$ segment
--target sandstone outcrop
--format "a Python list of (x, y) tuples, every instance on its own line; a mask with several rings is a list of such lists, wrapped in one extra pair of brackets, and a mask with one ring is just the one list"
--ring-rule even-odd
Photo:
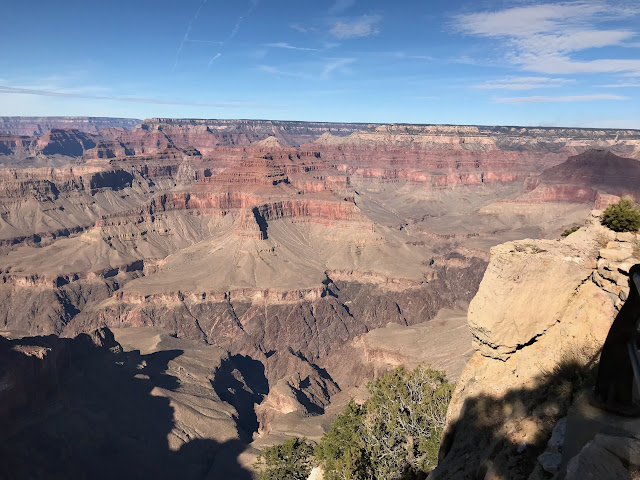
[(496, 246), (491, 251), (492, 259), (480, 285), (480, 290), (469, 306), (469, 327), (474, 337), (474, 344), (482, 355), (507, 360), (511, 354), (533, 342), (561, 319), (573, 294), (592, 274), (595, 265), (594, 252), (581, 245), (577, 247), (552, 240), (539, 240), (534, 242), (523, 240)]
[(469, 326), (473, 334), (476, 351), (462, 373), (447, 415), (447, 427), (441, 452), (442, 460), (430, 478), (505, 478), (542, 479), (558, 469), (559, 451), (550, 449), (538, 460), (538, 456), (544, 452), (555, 425), (567, 413), (575, 391), (588, 379), (610, 326), (628, 291), (630, 266), (638, 261), (632, 257), (638, 241), (634, 234), (615, 234), (599, 224), (599, 212), (594, 212), (585, 226), (561, 241), (521, 241), (504, 244), (492, 249), (492, 257), (479, 289), (469, 307)]

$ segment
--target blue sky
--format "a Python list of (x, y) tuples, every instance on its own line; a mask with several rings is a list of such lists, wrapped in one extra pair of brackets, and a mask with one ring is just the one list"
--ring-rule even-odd
[(78, 115), (139, 117), (262, 118), (292, 120), (611, 127), (640, 128), (640, 3), (626, 0), (550, 2), (517, 1), (331, 0), (300, 1), (286, 0), (180, 0), (46, 1), (1, 0), (0, 7), (4, 25), (0, 32), (0, 115)]

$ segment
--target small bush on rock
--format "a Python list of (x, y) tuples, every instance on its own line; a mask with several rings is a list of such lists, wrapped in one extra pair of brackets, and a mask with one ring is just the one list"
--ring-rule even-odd
[(602, 224), (614, 231), (619, 232), (634, 232), (640, 229), (640, 211), (637, 207), (632, 198), (628, 197), (624, 197), (616, 204), (611, 205), (604, 210), (602, 217)]
[(566, 237), (580, 229), (580, 225), (576, 225), (562, 232), (561, 236), (564, 237)]

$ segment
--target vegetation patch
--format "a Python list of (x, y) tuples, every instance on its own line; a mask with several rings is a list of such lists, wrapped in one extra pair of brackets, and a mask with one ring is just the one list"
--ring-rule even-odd
[(427, 473), (435, 467), (447, 410), (455, 386), (447, 381), (445, 374), (420, 365), (413, 372), (400, 367), (367, 385), (371, 396), (364, 404), (358, 405), (352, 399), (312, 451), (305, 439), (295, 439), (265, 450), (256, 465), (261, 469), (260, 480), (306, 478), (314, 464), (323, 467), (325, 480), (383, 480), (425, 478)]
[(631, 197), (624, 197), (616, 204), (611, 205), (604, 210), (602, 217), (602, 224), (614, 231), (619, 232), (634, 232), (640, 229), (640, 210)]
[(294, 438), (285, 442), (280, 445), (276, 445), (265, 449), (259, 457), (255, 465), (260, 471), (259, 480), (306, 480), (310, 473), (313, 467), (312, 456), (314, 446), (305, 439)]

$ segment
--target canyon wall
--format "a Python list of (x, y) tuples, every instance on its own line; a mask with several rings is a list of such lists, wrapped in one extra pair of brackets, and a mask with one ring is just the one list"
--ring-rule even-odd
[(15, 135), (42, 135), (53, 129), (75, 129), (90, 133), (96, 133), (100, 130), (107, 128), (111, 128), (130, 129), (137, 125), (140, 121), (136, 119), (105, 117), (24, 117), (0, 117), (0, 132)]
[(636, 257), (640, 238), (631, 233), (617, 234), (600, 225), (599, 212), (594, 211), (584, 226), (563, 240), (523, 240), (499, 245), (491, 249), (491, 260), (476, 295), (469, 305), (468, 322), (474, 341), (475, 352), (462, 373), (447, 414), (447, 423), (440, 454), (442, 460), (429, 479), (468, 478), (486, 478), (541, 479), (550, 478), (560, 470), (562, 439), (558, 436), (566, 421), (565, 417), (581, 388), (591, 388), (600, 350), (616, 315), (629, 293), (629, 268), (640, 261)]
[[(595, 203), (605, 204), (624, 192), (615, 178), (628, 178), (632, 190), (640, 132), (459, 126), (334, 124), (291, 122), (150, 119), (128, 129), (112, 126), (94, 131), (55, 128), (34, 135), (2, 134), (0, 140), (0, 327), (17, 336), (51, 334), (69, 338), (105, 327), (127, 331), (139, 328), (216, 349), (227, 357), (223, 384), (243, 383), (234, 372), (245, 361), (262, 371), (267, 390), (250, 387), (248, 404), (237, 404), (229, 391), (216, 394), (242, 418), (234, 433), (245, 438), (286, 431), (292, 419), (322, 416), (347, 393), (406, 357), (372, 339), (377, 329), (416, 328), (435, 319), (442, 309), (463, 309), (476, 293), (488, 261), (490, 248), (509, 240), (556, 237), (565, 229), (585, 220)], [(482, 359), (495, 358), (506, 364), (557, 327), (540, 319), (531, 327), (475, 322), (473, 333)], [(589, 247), (550, 241), (530, 267), (538, 273), (548, 264), (567, 279), (556, 296), (575, 290), (593, 272)], [(528, 243), (515, 243), (509, 254), (496, 247), (493, 258), (532, 254)], [(560, 315), (565, 305), (559, 300), (541, 308), (539, 314)], [(592, 151), (595, 146), (614, 153)], [(604, 164), (607, 175), (597, 177)]]

